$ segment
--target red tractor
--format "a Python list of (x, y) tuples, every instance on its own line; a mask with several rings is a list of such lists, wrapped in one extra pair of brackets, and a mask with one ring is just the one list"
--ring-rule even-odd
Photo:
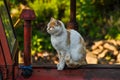
[[(64, 70), (60, 71), (57, 70), (55, 65), (44, 65), (40, 66), (31, 64), (31, 33), (32, 29), (31, 25), (31, 21), (35, 19), (35, 15), (33, 10), (29, 9), (24, 9), (21, 14), (19, 18), (24, 19), (24, 64), (22, 65), (18, 63), (18, 52), (19, 50), (17, 41), (16, 36), (14, 32), (14, 30), (9, 12), (7, 5), (7, 2), (4, 0), (0, 0), (0, 80), (119, 80), (120, 78), (120, 65), (111, 65), (93, 64), (83, 65), (80, 67), (76, 69), (72, 69), (66, 68)], [(71, 0), (71, 6), (70, 11), (71, 9), (71, 15), (70, 19), (69, 28), (74, 28), (75, 26), (75, 10), (76, 12), (75, 6), (76, 0)]]

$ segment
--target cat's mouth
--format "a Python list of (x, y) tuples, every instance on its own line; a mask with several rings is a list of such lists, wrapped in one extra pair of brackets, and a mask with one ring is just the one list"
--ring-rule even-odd
[(54, 29), (52, 28), (47, 29), (50, 31), (51, 31)]
[(54, 28), (47, 28), (47, 32), (50, 34), (54, 33)]

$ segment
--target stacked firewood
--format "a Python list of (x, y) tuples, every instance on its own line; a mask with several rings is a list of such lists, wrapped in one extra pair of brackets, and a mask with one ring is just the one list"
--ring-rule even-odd
[(58, 64), (58, 59), (57, 54), (52, 53), (45, 51), (37, 53), (33, 56), (32, 57), (32, 63), (41, 64)]
[(91, 49), (87, 49), (87, 52), (86, 59), (89, 65), (90, 64), (120, 64), (120, 41), (118, 40), (102, 40), (100, 41), (93, 42), (95, 43), (89, 48)]

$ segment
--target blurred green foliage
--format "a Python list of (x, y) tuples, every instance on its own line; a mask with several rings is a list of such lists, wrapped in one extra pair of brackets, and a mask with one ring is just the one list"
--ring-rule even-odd
[[(103, 39), (118, 39), (120, 40), (120, 1), (118, 0), (76, 0), (76, 17), (79, 27), (78, 31), (83, 35), (86, 41), (91, 41)], [(50, 37), (48, 33), (47, 35), (46, 29), (46, 25), (52, 16), (53, 17), (54, 17), (61, 20), (66, 24), (68, 21), (69, 23), (70, 9), (70, 0), (10, 0), (11, 14), (13, 14), (12, 12), (16, 10), (17, 14), (12, 16), (13, 20), (13, 22), (14, 24), (20, 14), (21, 8), (21, 4), (25, 5), (23, 6), (28, 6), (34, 10), (36, 15), (36, 19), (32, 24), (33, 28), (32, 39), (32, 52), (34, 53), (39, 52), (44, 50), (53, 51), (53, 49), (50, 42)], [(23, 38), (21, 38), (21, 35), (23, 35), (23, 30), (21, 26), (23, 26), (23, 23), (18, 23), (20, 24), (16, 25), (21, 27), (15, 27), (19, 42), (21, 43), (23, 42)], [(21, 49), (23, 48), (23, 45), (20, 45)]]
[(120, 4), (119, 6), (120, 1), (118, 0), (77, 0), (78, 4), (77, 2), (77, 19), (80, 26), (79, 29), (79, 31), (83, 33), (83, 34), (86, 38), (87, 39), (89, 40), (90, 38), (93, 42), (93, 40), (106, 39), (120, 39), (120, 26), (119, 28), (120, 24), (119, 22), (120, 20)]

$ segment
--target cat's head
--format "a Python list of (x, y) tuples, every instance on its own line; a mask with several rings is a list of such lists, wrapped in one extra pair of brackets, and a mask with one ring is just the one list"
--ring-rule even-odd
[(64, 24), (59, 20), (57, 20), (53, 18), (51, 18), (49, 23), (47, 25), (47, 32), (52, 35), (56, 34), (56, 35), (62, 32), (63, 28), (64, 28)]

